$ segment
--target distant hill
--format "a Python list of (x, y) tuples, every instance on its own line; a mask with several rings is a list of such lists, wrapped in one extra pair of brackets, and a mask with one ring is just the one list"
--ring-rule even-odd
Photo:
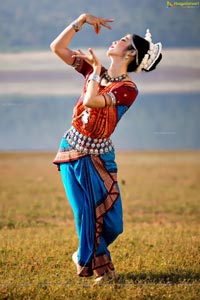
[[(143, 35), (147, 26), (151, 29), (154, 39), (162, 41), (165, 47), (200, 47), (200, 37), (199, 39), (200, 25), (199, 18), (200, 8), (180, 8), (182, 7), (167, 8), (167, 1), (163, 0), (158, 1), (152, 0), (127, 0), (123, 1), (119, 0), (115, 0), (111, 1), (103, 0), (84, 1), (80, 0), (69, 0), (65, 1), (61, 0), (36, 0), (32, 1), (22, 0), (18, 1), (14, 0), (1, 1), (0, 12), (0, 51), (12, 51), (24, 49), (28, 50), (47, 49), (50, 43), (59, 32), (71, 21), (83, 12), (89, 12), (104, 17), (114, 17), (116, 21), (113, 25), (113, 31), (103, 30), (103, 35), (95, 36), (86, 25), (84, 30), (85, 34), (78, 34), (73, 43), (74, 46), (85, 45), (104, 46), (127, 32), (134, 32)], [(92, 34), (86, 34), (88, 32)]]

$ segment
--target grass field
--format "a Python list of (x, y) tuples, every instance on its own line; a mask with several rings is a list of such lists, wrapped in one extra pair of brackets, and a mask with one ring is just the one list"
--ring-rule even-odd
[(0, 153), (0, 160), (0, 228), (0, 265), (1, 288), (0, 299), (18, 300), (29, 299), (39, 300), (52, 299), (58, 300), (63, 299), (106, 299), (169, 300), (200, 300), (200, 196), (200, 151), (180, 152), (137, 152), (117, 153), (116, 157), (119, 167), (119, 182), (123, 199), (124, 215), (124, 232), (110, 248), (114, 264), (119, 275), (118, 283), (114, 285), (104, 285), (100, 287), (92, 287), (93, 279), (78, 278), (71, 257), (72, 253), (76, 250), (77, 242), (72, 212), (66, 199), (60, 179), (60, 175), (52, 164), (54, 153)]

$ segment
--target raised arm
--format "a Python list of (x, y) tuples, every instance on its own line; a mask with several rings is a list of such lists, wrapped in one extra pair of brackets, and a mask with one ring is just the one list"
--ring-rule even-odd
[(113, 19), (109, 19), (101, 18), (88, 14), (81, 14), (76, 20), (68, 25), (56, 38), (51, 44), (50, 47), (53, 52), (57, 55), (66, 63), (70, 65), (72, 64), (74, 60), (73, 56), (76, 52), (68, 48), (68, 46), (73, 37), (77, 31), (81, 30), (82, 26), (87, 23), (88, 24), (93, 26), (96, 34), (100, 34), (99, 33), (101, 29), (101, 25), (111, 30), (111, 26), (106, 23), (111, 22), (113, 22)]

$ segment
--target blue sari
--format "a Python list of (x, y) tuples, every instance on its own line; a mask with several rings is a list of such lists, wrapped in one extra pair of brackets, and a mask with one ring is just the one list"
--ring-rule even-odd
[(92, 276), (94, 272), (97, 277), (103, 274), (114, 270), (114, 268), (108, 247), (123, 230), (122, 210), (121, 199), (118, 186), (116, 179), (117, 169), (114, 159), (114, 151), (108, 154), (97, 156), (88, 156), (88, 155), (68, 163), (60, 163), (61, 176), (68, 199), (73, 210), (77, 232), (79, 240), (78, 255), (78, 266), (77, 271), (79, 276)]

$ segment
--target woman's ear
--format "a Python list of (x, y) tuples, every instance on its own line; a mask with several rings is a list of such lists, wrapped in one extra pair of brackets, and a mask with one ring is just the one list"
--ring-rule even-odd
[(128, 53), (129, 56), (134, 57), (136, 54), (136, 50), (132, 49), (133, 50), (129, 50)]
[(133, 50), (128, 50), (125, 56), (125, 59), (127, 59), (135, 57), (136, 53), (136, 50), (132, 49)]

